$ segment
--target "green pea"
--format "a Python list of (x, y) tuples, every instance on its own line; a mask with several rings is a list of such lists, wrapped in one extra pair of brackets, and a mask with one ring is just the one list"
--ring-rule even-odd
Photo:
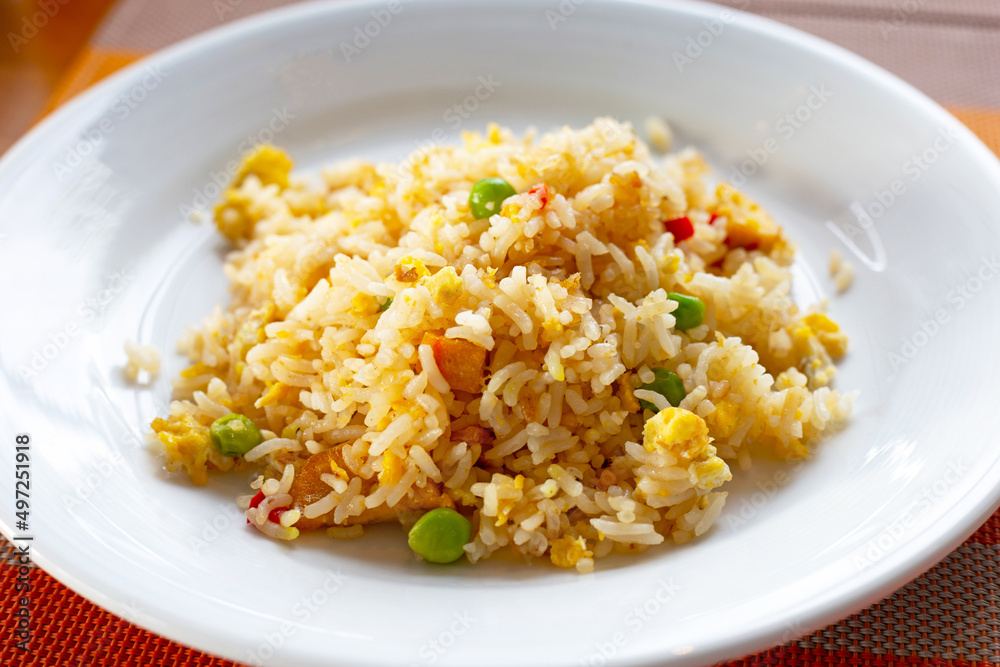
[[(654, 391), (664, 396), (672, 406), (677, 407), (686, 396), (686, 392), (682, 380), (673, 372), (664, 368), (652, 368), (655, 378), (652, 382), (642, 385), (641, 389)], [(655, 405), (640, 398), (639, 403), (642, 408), (650, 410), (655, 413), (660, 411)]]
[(210, 439), (217, 450), (223, 455), (233, 457), (242, 456), (261, 443), (263, 439), (260, 429), (249, 419), (242, 415), (233, 413), (215, 420), (210, 428)]
[(469, 199), (469, 206), (475, 219), (487, 218), (500, 212), (503, 201), (517, 193), (512, 185), (503, 179), (494, 177), (481, 179), (472, 188)]
[(705, 305), (701, 300), (696, 297), (688, 296), (670, 292), (668, 295), (668, 299), (676, 301), (679, 305), (672, 313), (676, 321), (675, 329), (685, 331), (703, 324)]
[(472, 523), (453, 508), (436, 508), (424, 514), (411, 528), (408, 535), (408, 544), (413, 551), (427, 561), (434, 563), (450, 563), (459, 559), (464, 553), (463, 546), (470, 541), (472, 533)]
[(393, 301), (391, 297), (385, 300), (379, 307), (379, 312), (385, 312), (389, 308)]

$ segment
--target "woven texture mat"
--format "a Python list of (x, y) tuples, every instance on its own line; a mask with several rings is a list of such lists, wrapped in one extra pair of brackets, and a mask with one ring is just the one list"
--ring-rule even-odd
[[(994, 0), (731, 0), (725, 3), (786, 23), (839, 44), (892, 71), (944, 105), (983, 139), (996, 152), (1000, 153), (1000, 4)], [(943, 561), (883, 601), (859, 613), (802, 638), (805, 628), (788, 627), (784, 644), (729, 665), (1000, 665), (1000, 623), (996, 614), (1000, 586), (1000, 512)], [(137, 607), (122, 620), (68, 590), (39, 568), (19, 565), (12, 546), (0, 537), (0, 626), (3, 638), (0, 665), (51, 666), (132, 665), (231, 665), (236, 664), (179, 645), (138, 628), (144, 613)], [(81, 53), (49, 104), (51, 109), (108, 74), (146, 54), (217, 25), (290, 2), (279, 0), (120, 0)], [(30, 577), (32, 639), (29, 654), (15, 648), (17, 578)]]

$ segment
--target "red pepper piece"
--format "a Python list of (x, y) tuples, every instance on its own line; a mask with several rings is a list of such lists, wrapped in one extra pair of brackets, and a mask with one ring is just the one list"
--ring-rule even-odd
[[(270, 511), (268, 515), (268, 519), (276, 523), (279, 523), (281, 515), (288, 509), (286, 508), (277, 508)], [(256, 495), (251, 499), (249, 507), (253, 508), (257, 508), (264, 499), (265, 497), (263, 491), (258, 491)], [(249, 518), (246, 524), (250, 524)]]
[[(260, 503), (264, 500), (265, 496), (263, 491), (258, 491), (256, 495), (251, 499), (249, 507), (254, 508), (258, 507)], [(247, 524), (250, 524), (250, 520), (247, 518)]]
[(717, 213), (712, 213), (710, 218), (708, 222), (708, 224), (712, 225), (719, 216)]
[(550, 193), (547, 185), (543, 183), (532, 187), (529, 191), (529, 195), (537, 195), (541, 204), (543, 210), (549, 201)]
[(694, 234), (694, 227), (690, 220), (686, 215), (672, 220), (665, 221), (664, 224), (667, 232), (671, 233), (674, 238), (674, 242), (678, 243), (693, 236)]

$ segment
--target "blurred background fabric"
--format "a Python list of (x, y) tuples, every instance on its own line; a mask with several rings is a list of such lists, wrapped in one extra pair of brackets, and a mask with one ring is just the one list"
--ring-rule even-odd
[[(4, 0), (0, 7), (0, 24), (5, 44), (0, 49), (0, 86), (5, 102), (0, 108), (0, 151), (5, 150), (35, 122), (39, 117), (94, 82), (142, 56), (209, 29), (266, 10), (295, 3), (293, 0), (26, 0)], [(722, 0), (721, 4), (751, 12), (807, 31), (837, 44), (889, 70), (947, 107), (997, 150), (1000, 138), (992, 128), (992, 113), (1000, 112), (1000, 3), (995, 0)]]
[[(253, 14), (290, 4), (295, 0), (0, 0), (0, 153), (8, 149), (44, 115), (95, 82), (150, 53), (207, 30)], [(972, 129), (996, 153), (1000, 153), (1000, 2), (993, 0), (724, 0), (720, 3), (784, 23), (831, 41), (887, 69), (930, 96)], [(883, 601), (828, 627), (806, 635), (806, 628), (789, 627), (782, 645), (728, 665), (952, 665), (959, 667), (1000, 664), (1000, 626), (997, 615), (1000, 572), (1000, 512), (943, 561)], [(113, 616), (61, 585), (53, 577), (31, 566), (33, 638), (29, 654), (14, 648), (17, 563), (12, 546), (0, 537), (0, 665), (88, 666), (93, 665), (234, 665), (229, 661), (204, 654), (141, 630), (142, 610), (138, 605), (126, 619)], [(560, 0), (539, 0), (540, 6), (558, 7)]]

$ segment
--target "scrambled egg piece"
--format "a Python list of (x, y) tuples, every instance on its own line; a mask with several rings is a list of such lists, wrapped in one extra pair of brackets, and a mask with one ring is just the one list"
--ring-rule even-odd
[(647, 421), (644, 430), (643, 445), (649, 451), (662, 451), (670, 453), (678, 457), (682, 466), (690, 461), (687, 470), (692, 484), (700, 490), (710, 490), (732, 479), (732, 475), (726, 463), (716, 455), (716, 448), (711, 443), (706, 422), (696, 414), (680, 408), (670, 408), (659, 412)]
[(832, 361), (842, 356), (847, 352), (848, 338), (828, 316), (822, 313), (813, 313), (801, 317), (789, 324), (770, 332), (768, 346), (757, 345), (761, 363), (768, 371), (777, 376), (789, 368), (796, 368), (807, 376), (809, 389), (814, 390), (829, 384), (837, 371)]
[(399, 260), (394, 269), (394, 277), (398, 282), (415, 283), (422, 278), (430, 275), (430, 271), (426, 267), (422, 260), (408, 256)]
[(661, 272), (668, 274), (676, 273), (680, 265), (680, 259), (675, 250), (675, 252), (665, 255), (660, 266)]
[(506, 131), (497, 124), (492, 122), (487, 126), (485, 135), (475, 131), (462, 131), (461, 136), (464, 147), (471, 151), (481, 150), (498, 145), (505, 139), (511, 139), (509, 131)]
[(240, 192), (239, 187), (250, 173), (255, 175), (264, 186), (274, 184), (283, 190), (288, 187), (290, 173), (293, 163), (283, 151), (267, 144), (258, 147), (244, 158), (232, 183), (214, 209), (214, 216), (218, 230), (232, 242), (252, 238), (255, 224), (260, 214), (254, 211), (252, 198)]
[(487, 127), (487, 135), (488, 141), (492, 144), (498, 145), (502, 142), (503, 138), (501, 134), (500, 127), (497, 123), (490, 122)]
[(643, 443), (646, 450), (652, 452), (659, 450), (668, 452), (685, 459), (692, 460), (702, 455), (711, 446), (706, 423), (701, 417), (687, 410), (671, 407), (656, 414), (646, 422), (643, 432)]
[(726, 183), (719, 183), (716, 192), (717, 201), (714, 211), (715, 215), (728, 218), (726, 244), (730, 247), (743, 247), (749, 249), (759, 249), (765, 253), (769, 253), (776, 247), (785, 245), (780, 226), (771, 218), (769, 214), (754, 201)]
[(643, 184), (641, 177), (634, 170), (624, 174), (612, 173), (607, 181), (615, 188), (615, 202), (624, 206), (633, 206), (641, 204), (641, 191)]
[(241, 193), (235, 189), (231, 188), (225, 191), (223, 198), (214, 208), (214, 215), (217, 228), (227, 239), (234, 243), (240, 239), (248, 239), (252, 238), (254, 227), (258, 217), (252, 210), (253, 201), (251, 197)]
[(241, 325), (234, 338), (239, 345), (240, 357), (244, 357), (246, 352), (253, 346), (266, 340), (266, 335), (264, 329), (265, 325), (278, 319), (278, 310), (274, 303), (268, 302), (259, 308), (251, 311)]
[(260, 398), (255, 401), (254, 407), (261, 408), (277, 403), (283, 400), (294, 392), (296, 388), (281, 382), (276, 382), (270, 386)]
[(331, 457), (329, 461), (331, 473), (336, 477), (346, 482), (350, 481), (349, 473), (342, 467), (338, 463), (335, 457)]
[(427, 287), (433, 297), (437, 302), (448, 305), (453, 304), (461, 295), (464, 289), (464, 283), (457, 273), (454, 267), (448, 266), (441, 269), (432, 276), (428, 277), (423, 281), (423, 285)]
[(497, 271), (494, 267), (490, 267), (486, 269), (486, 273), (482, 277), (483, 283), (490, 289), (496, 289), (497, 287), (496, 275)]
[(739, 410), (737, 405), (730, 401), (726, 400), (722, 400), (715, 403), (715, 410), (704, 418), (712, 433), (719, 438), (727, 438), (735, 433), (738, 423)]
[(788, 331), (793, 345), (787, 358), (778, 360), (784, 368), (794, 366), (798, 368), (808, 377), (810, 390), (828, 385), (836, 373), (832, 358), (838, 358), (846, 352), (848, 338), (831, 319), (821, 313), (814, 313), (803, 317), (792, 325)]
[[(486, 521), (486, 517), (495, 518), (495, 525), (499, 527), (506, 523), (510, 515), (519, 505), (524, 498), (525, 479), (521, 474), (513, 478), (505, 474), (499, 473), (494, 473), (489, 482), (473, 483), (470, 488), (471, 493), (485, 501), (482, 510), (482, 521)], [(495, 496), (490, 496), (491, 491), (495, 491)]]
[(154, 419), (151, 425), (159, 440), (163, 445), (168, 456), (169, 463), (173, 465), (182, 464), (187, 470), (193, 483), (197, 485), (205, 485), (208, 480), (207, 469), (208, 449), (211, 445), (209, 429), (189, 415), (172, 415), (167, 420), (160, 418)]
[(631, 413), (637, 413), (641, 411), (641, 405), (635, 397), (633, 388), (629, 378), (630, 373), (626, 373), (618, 380), (616, 394), (619, 398), (621, 402), (622, 408)]
[(575, 567), (582, 558), (592, 558), (592, 552), (586, 549), (586, 543), (583, 537), (574, 538), (570, 536), (563, 536), (551, 542), (550, 547), (550, 558), (552, 563), (558, 567), (567, 568)]
[(288, 187), (290, 172), (293, 166), (292, 160), (281, 150), (269, 144), (262, 144), (244, 158), (234, 180), (233, 187), (239, 187), (249, 174), (255, 175), (264, 186), (275, 184), (282, 190)]
[(378, 310), (379, 304), (373, 296), (360, 292), (351, 299), (351, 313), (356, 316), (361, 317)]
[(192, 379), (204, 374), (213, 372), (213, 369), (202, 362), (199, 361), (181, 371), (180, 376), (186, 379)]
[(844, 333), (840, 331), (839, 326), (826, 315), (821, 313), (813, 313), (802, 318), (802, 323), (810, 328), (822, 345), (833, 358), (838, 358), (846, 353), (848, 338)]
[(383, 454), (382, 465), (382, 470), (378, 475), (379, 484), (387, 486), (395, 484), (402, 478), (404, 470), (403, 460), (389, 449)]
[[(690, 480), (698, 489), (707, 490), (715, 488), (732, 479), (732, 475), (726, 463), (720, 458), (713, 455), (705, 461), (692, 463), (689, 469)], [(709, 448), (714, 454), (714, 446)]]
[(511, 489), (509, 483), (507, 486), (507, 493), (498, 496), (498, 507), (497, 518), (495, 524), (498, 528), (506, 523), (511, 512), (523, 496), (524, 482), (524, 477), (518, 473), (513, 481), (513, 488)]

